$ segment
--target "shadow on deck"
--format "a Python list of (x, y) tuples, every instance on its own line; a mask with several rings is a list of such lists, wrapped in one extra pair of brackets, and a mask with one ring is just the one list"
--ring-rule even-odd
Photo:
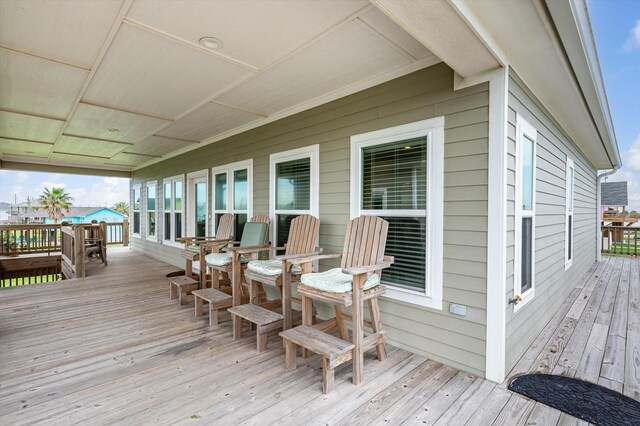
[[(296, 371), (285, 373), (283, 350), (277, 338), (271, 338), (267, 352), (255, 353), (255, 337), (250, 334), (234, 342), (226, 315), (221, 326), (209, 327), (205, 317), (194, 318), (192, 304), (181, 308), (168, 298), (168, 287), (165, 275), (177, 268), (126, 249), (109, 251), (109, 266), (95, 269), (89, 278), (0, 290), (0, 342), (4, 359), (0, 365), (0, 419), (3, 424), (47, 423), (132, 424), (148, 423), (255, 424), (397, 424), (401, 423), (461, 425), (466, 424), (553, 424), (574, 419), (508, 391), (505, 383), (499, 385), (390, 346), (388, 360), (378, 363), (372, 354), (365, 358), (365, 382), (357, 387), (350, 384), (350, 364), (336, 370), (336, 390), (327, 396), (321, 393), (320, 359), (301, 360)], [(636, 399), (640, 399), (640, 294), (637, 260), (610, 258), (594, 266), (517, 365), (514, 372), (541, 371), (575, 375), (625, 392)]]

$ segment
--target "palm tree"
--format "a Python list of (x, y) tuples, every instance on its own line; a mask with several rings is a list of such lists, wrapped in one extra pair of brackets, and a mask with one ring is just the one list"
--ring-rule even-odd
[(64, 216), (65, 212), (68, 213), (72, 205), (73, 198), (69, 194), (64, 191), (64, 188), (59, 188), (53, 187), (50, 191), (49, 188), (45, 188), (43, 194), (38, 198), (39, 208), (47, 211), (49, 217), (56, 223)]
[(122, 201), (115, 203), (113, 209), (118, 212), (122, 213), (123, 215), (128, 216), (129, 214), (129, 203)]

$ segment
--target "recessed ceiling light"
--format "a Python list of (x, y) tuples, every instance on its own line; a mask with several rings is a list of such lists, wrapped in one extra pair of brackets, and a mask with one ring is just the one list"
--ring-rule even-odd
[(214, 37), (208, 36), (206, 36), (199, 39), (199, 44), (208, 49), (216, 50), (217, 49), (221, 49), (223, 46), (223, 42), (220, 40)]
[(118, 133), (119, 131), (119, 129), (115, 128), (111, 128), (107, 129), (108, 132), (113, 133)]
[(411, 149), (413, 147), (409, 146), (405, 146), (404, 149), (407, 150)]

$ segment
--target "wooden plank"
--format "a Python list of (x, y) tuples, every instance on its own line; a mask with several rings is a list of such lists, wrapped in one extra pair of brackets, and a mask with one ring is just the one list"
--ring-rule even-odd
[(465, 424), (471, 417), (476, 407), (482, 406), (485, 400), (487, 400), (491, 392), (497, 385), (489, 381), (478, 378), (472, 384), (451, 406), (438, 420), (435, 424), (444, 426), (453, 424), (458, 425)]
[(625, 361), (625, 354), (626, 340), (621, 337), (613, 335), (609, 335), (607, 341), (601, 368), (600, 376), (610, 380), (616, 381), (621, 383), (624, 381)]
[(592, 382), (597, 384), (599, 377), (605, 350), (607, 340), (608, 326), (596, 323), (595, 323), (592, 328), (581, 360), (576, 373), (576, 378)]
[(464, 425), (477, 425), (479, 426), (492, 424), (511, 397), (511, 392), (506, 390), (499, 386), (495, 386), (489, 394), (486, 400), (482, 405), (478, 406), (469, 419)]
[(633, 330), (628, 330), (626, 346), (626, 358), (624, 378), (624, 394), (637, 400), (640, 400), (640, 332)]
[(628, 321), (627, 326), (629, 330), (640, 332), (640, 285), (637, 283), (640, 283), (640, 259), (631, 260), (630, 277), (628, 312)]
[(546, 405), (536, 402), (529, 416), (526, 421), (526, 425), (555, 425), (560, 417), (562, 412)]
[(511, 397), (495, 420), (492, 424), (494, 426), (510, 426), (514, 425), (525, 424), (526, 419), (529, 417), (534, 406), (535, 402), (529, 399), (513, 393)]

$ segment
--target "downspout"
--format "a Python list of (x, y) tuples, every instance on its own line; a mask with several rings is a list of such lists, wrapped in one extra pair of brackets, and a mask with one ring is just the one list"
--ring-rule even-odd
[(602, 241), (601, 228), (601, 182), (602, 178), (609, 176), (613, 174), (618, 171), (619, 167), (618, 165), (615, 165), (613, 169), (607, 172), (598, 175), (596, 183), (597, 191), (597, 206), (596, 235), (596, 258), (599, 263), (601, 260)]

